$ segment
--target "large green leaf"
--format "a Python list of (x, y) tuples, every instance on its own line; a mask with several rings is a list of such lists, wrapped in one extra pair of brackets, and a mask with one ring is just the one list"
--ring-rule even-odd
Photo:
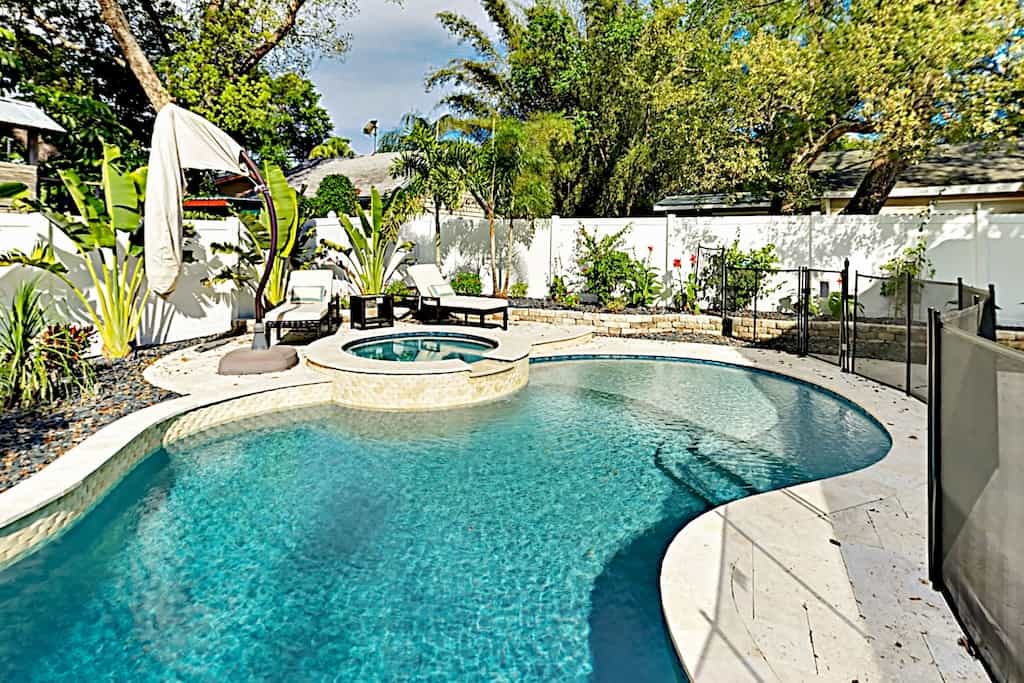
[[(296, 192), (290, 187), (281, 168), (274, 164), (265, 161), (263, 169), (264, 178), (268, 185), (278, 220), (278, 235), (277, 258), (288, 258), (294, 248), (298, 231), (298, 205)], [(264, 211), (263, 224), (269, 230), (269, 216)]]
[(0, 199), (13, 199), (18, 198), (27, 192), (27, 187), (25, 184), (17, 182), (0, 182)]
[(141, 226), (141, 205), (135, 177), (130, 173), (123, 172), (118, 162), (121, 158), (119, 149), (111, 145), (104, 145), (104, 162), (102, 166), (102, 186), (108, 215), (110, 219), (110, 226), (115, 231), (134, 233)]
[(0, 254), (0, 267), (18, 265), (40, 269), (56, 274), (63, 274), (67, 272), (67, 268), (57, 260), (51, 245), (39, 240), (28, 254), (16, 249)]

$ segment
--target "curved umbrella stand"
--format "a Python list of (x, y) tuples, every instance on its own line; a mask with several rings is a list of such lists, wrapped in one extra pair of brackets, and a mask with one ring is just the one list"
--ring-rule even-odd
[(266, 263), (255, 292), (254, 311), (255, 315), (254, 334), (252, 349), (257, 350), (266, 349), (268, 345), (264, 331), (263, 317), (264, 313), (264, 293), (277, 255), (278, 229), (278, 221), (272, 196), (266, 182), (252, 158), (244, 150), (239, 153), (239, 161), (249, 172), (249, 178), (253, 181), (256, 190), (262, 194), (268, 212), (270, 240)]

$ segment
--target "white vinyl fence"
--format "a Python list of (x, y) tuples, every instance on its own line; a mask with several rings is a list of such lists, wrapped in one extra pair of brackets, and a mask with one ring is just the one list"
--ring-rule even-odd
[[(624, 248), (639, 258), (647, 258), (667, 278), (673, 277), (672, 262), (678, 258), (683, 262), (682, 277), (689, 273), (689, 258), (699, 246), (719, 246), (737, 240), (744, 249), (775, 243), (783, 266), (840, 269), (844, 258), (850, 258), (851, 272), (878, 273), (880, 266), (924, 234), (937, 280), (963, 279), (972, 285), (996, 284), (1000, 323), (1024, 326), (1024, 214), (977, 213), (938, 213), (922, 216), (788, 216), (600, 218), (552, 218), (514, 223), (511, 283), (525, 282), (531, 297), (546, 296), (552, 273), (577, 278), (574, 256), (575, 238), (580, 225), (603, 236), (628, 226)], [(193, 245), (195, 262), (186, 266), (178, 290), (167, 301), (152, 295), (140, 335), (141, 344), (169, 342), (227, 331), (235, 319), (252, 317), (252, 296), (225, 285), (206, 287), (200, 282), (220, 270), (225, 262), (209, 248), (213, 242), (238, 243), (240, 225), (233, 219), (214, 221), (192, 221), (198, 235)], [(485, 219), (445, 215), (442, 227), (442, 270), (447, 276), (462, 270), (480, 273), (486, 291), (490, 291), (489, 227)], [(71, 242), (38, 215), (0, 214), (0, 251), (15, 248), (27, 250), (39, 239), (50, 240), (65, 262), (76, 262)], [(19, 282), (36, 277), (56, 318), (87, 322), (81, 306), (57, 278), (21, 267), (0, 268), (0, 305), (5, 305)], [(413, 256), (420, 262), (434, 262), (434, 228), (432, 216), (423, 215), (403, 226), (400, 237), (415, 243)], [(336, 219), (317, 219), (317, 236), (345, 244), (342, 228)], [(496, 228), (500, 270), (505, 270), (508, 223), (500, 221)], [(84, 267), (72, 268), (72, 278), (83, 286), (89, 283)]]
[[(189, 222), (196, 228), (197, 238), (186, 243), (196, 261), (185, 265), (176, 291), (166, 300), (150, 294), (139, 335), (139, 342), (144, 345), (170, 342), (226, 332), (236, 318), (251, 316), (253, 298), (247, 292), (237, 293), (232, 285), (203, 286), (202, 281), (220, 271), (224, 265), (223, 257), (212, 253), (210, 245), (215, 242), (238, 243), (240, 226), (235, 219), (223, 220), (197, 220)], [(18, 249), (27, 252), (40, 240), (51, 243), (59, 260), (70, 267), (69, 277), (95, 302), (90, 278), (70, 239), (59, 230), (55, 229), (39, 214), (0, 213), (0, 251)], [(53, 319), (91, 324), (81, 303), (59, 278), (39, 270), (18, 266), (0, 268), (0, 307), (6, 307), (18, 285), (27, 280), (35, 280)]]
[[(722, 246), (737, 240), (744, 250), (772, 243), (776, 245), (781, 267), (807, 267), (841, 270), (844, 258), (850, 258), (851, 273), (878, 274), (880, 266), (924, 235), (928, 245), (927, 255), (936, 271), (931, 279), (956, 281), (957, 276), (974, 285), (996, 284), (1000, 324), (1024, 326), (1024, 214), (993, 214), (983, 210), (972, 213), (936, 213), (918, 216), (853, 216), (831, 215), (712, 217), (572, 218), (555, 217), (529, 222), (516, 221), (513, 233), (512, 282), (527, 282), (529, 297), (545, 297), (553, 273), (573, 279), (578, 276), (574, 256), (575, 238), (580, 225), (602, 236), (629, 226), (625, 238), (625, 250), (641, 259), (648, 258), (666, 279), (675, 277), (671, 265), (676, 258), (682, 260), (682, 277), (689, 272), (689, 258), (699, 246)], [(488, 223), (484, 220), (448, 216), (442, 226), (442, 263), (446, 275), (462, 270), (479, 271), (487, 291), (490, 286)], [(433, 218), (425, 215), (404, 226), (401, 236), (416, 243), (415, 257), (420, 261), (434, 262)], [(500, 265), (504, 268), (507, 224), (501, 223), (496, 230)]]

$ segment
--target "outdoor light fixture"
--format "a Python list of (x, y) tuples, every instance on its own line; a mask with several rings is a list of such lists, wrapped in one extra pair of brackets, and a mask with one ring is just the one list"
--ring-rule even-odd
[(378, 120), (374, 119), (366, 123), (363, 129), (363, 133), (366, 135), (372, 135), (373, 139), (373, 153), (376, 153), (377, 149), (377, 142)]

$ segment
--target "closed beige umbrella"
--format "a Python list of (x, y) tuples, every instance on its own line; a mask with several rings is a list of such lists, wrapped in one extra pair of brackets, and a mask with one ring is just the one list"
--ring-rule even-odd
[(241, 161), (244, 148), (227, 134), (204, 118), (170, 103), (159, 111), (154, 127), (148, 170), (144, 218), (145, 254), (145, 269), (150, 289), (163, 297), (174, 292), (183, 263), (182, 230), (184, 182), (183, 168), (227, 171), (248, 176), (250, 172)]

